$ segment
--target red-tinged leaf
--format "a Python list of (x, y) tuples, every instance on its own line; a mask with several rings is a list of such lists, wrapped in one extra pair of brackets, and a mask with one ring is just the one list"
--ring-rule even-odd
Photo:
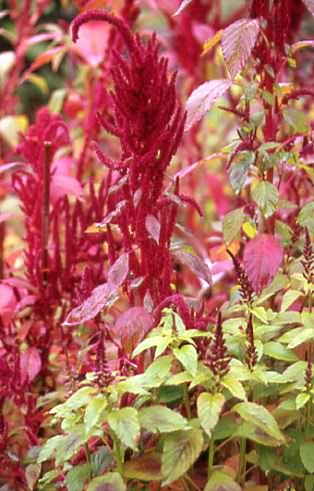
[(80, 29), (80, 35), (75, 45), (75, 50), (78, 51), (87, 63), (93, 66), (97, 66), (103, 59), (106, 53), (108, 37), (110, 30), (109, 24), (103, 21), (91, 21), (87, 23), (82, 25)]
[(116, 207), (112, 212), (108, 213), (102, 221), (98, 223), (95, 223), (95, 226), (98, 227), (104, 227), (108, 224), (113, 222), (112, 221), (116, 218), (120, 216), (122, 210), (127, 203), (127, 201), (125, 200), (123, 200), (118, 203), (117, 203)]
[(131, 353), (142, 340), (153, 325), (153, 319), (150, 313), (142, 307), (131, 307), (119, 316), (113, 328), (113, 335), (123, 349), (127, 353)]
[(61, 32), (55, 31), (54, 32), (44, 33), (39, 34), (29, 37), (25, 42), (26, 46), (28, 47), (33, 45), (39, 43), (52, 40), (56, 41), (60, 40), (62, 36)]
[(14, 294), (14, 290), (9, 286), (4, 284), (0, 284), (0, 316), (2, 320), (5, 324), (9, 323), (14, 316), (16, 304), (16, 299)]
[(111, 303), (114, 293), (113, 289), (110, 289), (108, 283), (104, 283), (94, 289), (89, 297), (80, 305), (72, 310), (68, 315), (63, 325), (69, 326), (73, 326), (87, 321), (93, 318), (106, 306)]
[(283, 258), (283, 249), (278, 239), (270, 235), (264, 234), (260, 234), (245, 245), (244, 256), (244, 267), (247, 275), (252, 286), (257, 293), (260, 293), (265, 287), (269, 285), (276, 274), (279, 268)]
[(218, 99), (231, 87), (232, 81), (225, 79), (221, 79), (217, 80), (212, 80), (204, 83), (194, 90), (188, 99), (186, 106), (187, 116), (185, 127), (185, 131), (187, 131), (205, 115), (216, 101)]
[(314, 0), (303, 0), (303, 2), (312, 15), (314, 15)]
[(180, 5), (180, 6), (174, 14), (174, 16), (176, 16), (180, 14), (193, 0), (183, 0), (181, 4)]
[(11, 213), (0, 213), (0, 223), (2, 223), (8, 220), (12, 215)]
[(129, 254), (122, 254), (111, 267), (108, 273), (108, 286), (111, 291), (115, 290), (120, 287), (128, 276), (129, 268)]
[(60, 46), (53, 48), (44, 52), (39, 55), (31, 65), (27, 73), (34, 71), (44, 65), (49, 63), (53, 61), (54, 57), (64, 50), (64, 47)]
[(179, 171), (172, 177), (173, 181), (176, 181), (177, 178), (181, 179), (180, 180), (191, 172), (197, 167), (201, 164), (206, 164), (210, 162), (211, 160), (220, 159), (224, 159), (226, 158), (224, 154), (220, 153), (215, 153), (201, 160), (195, 162), (186, 167), (185, 167)]
[(82, 199), (83, 195), (83, 189), (80, 183), (76, 178), (69, 176), (57, 175), (53, 175), (51, 182), (51, 197), (53, 204), (60, 198), (67, 195), (71, 195), (76, 197), (78, 199)]
[(159, 243), (160, 233), (160, 227), (161, 229), (160, 223), (157, 218), (153, 215), (149, 215), (146, 217), (145, 224), (146, 230), (148, 231), (151, 236), (157, 243), (158, 244)]
[(40, 355), (36, 347), (32, 347), (25, 350), (22, 354), (20, 358), (20, 368), (22, 380), (24, 382), (32, 382), (41, 370), (42, 364)]
[(22, 162), (11, 162), (9, 163), (8, 163), (0, 165), (0, 174), (9, 170), (15, 169), (15, 170), (19, 167), (23, 167), (25, 164)]
[(174, 255), (184, 264), (198, 277), (210, 284), (212, 283), (211, 273), (207, 264), (198, 256), (182, 251), (179, 251)]
[(253, 49), (260, 29), (259, 23), (257, 19), (241, 19), (228, 26), (224, 31), (222, 38), (222, 48), (225, 61), (231, 76), (233, 79), (244, 66), (248, 60)]

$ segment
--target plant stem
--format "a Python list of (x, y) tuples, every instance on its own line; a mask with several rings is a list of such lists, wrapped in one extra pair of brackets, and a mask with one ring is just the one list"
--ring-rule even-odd
[(188, 419), (190, 420), (192, 416), (190, 403), (187, 386), (185, 385), (184, 384), (183, 400), (187, 416)]
[(209, 479), (213, 469), (214, 455), (215, 452), (214, 441), (212, 437), (209, 444), (208, 457), (208, 479)]
[(44, 142), (44, 153), (43, 184), (44, 188), (43, 191), (42, 214), (42, 268), (43, 282), (45, 287), (48, 282), (48, 258), (49, 260), (48, 251), (49, 229), (49, 216), (50, 194), (50, 154), (51, 142)]
[(245, 477), (246, 467), (246, 439), (244, 438), (240, 438), (240, 451), (239, 460), (238, 473), (237, 480), (241, 487), (242, 486), (244, 477)]
[(118, 439), (116, 437), (112, 431), (111, 436), (111, 437), (113, 441), (113, 454), (115, 458), (117, 465), (117, 469), (120, 475), (123, 476), (123, 460), (121, 456), (120, 448)]

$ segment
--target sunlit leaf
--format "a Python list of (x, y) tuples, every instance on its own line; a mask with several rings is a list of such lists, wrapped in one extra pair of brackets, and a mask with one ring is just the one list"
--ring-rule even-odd
[(222, 46), (224, 58), (229, 71), (232, 78), (234, 78), (237, 74), (244, 66), (248, 60), (255, 45), (260, 28), (258, 19), (240, 19), (227, 27), (224, 31), (222, 38)]
[(231, 87), (232, 81), (225, 79), (218, 80), (212, 80), (204, 83), (194, 90), (190, 96), (186, 104), (187, 118), (185, 127), (185, 131), (187, 131), (205, 115), (216, 101), (218, 99), (223, 96), (226, 91)]

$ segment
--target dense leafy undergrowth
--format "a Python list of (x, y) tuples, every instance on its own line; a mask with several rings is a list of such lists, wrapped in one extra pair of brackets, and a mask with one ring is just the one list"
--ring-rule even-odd
[(158, 491), (268, 491), (283, 490), (312, 491), (314, 487), (314, 395), (313, 372), (314, 338), (313, 288), (314, 270), (314, 177), (313, 0), (134, 0), (62, 2), (11, 0), (1, 10), (0, 97), (0, 332), (0, 491)]

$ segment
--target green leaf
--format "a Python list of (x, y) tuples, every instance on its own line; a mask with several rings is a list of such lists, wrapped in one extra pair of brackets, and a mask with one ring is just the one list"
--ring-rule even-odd
[(304, 485), (305, 491), (313, 491), (314, 487), (314, 476), (313, 476), (310, 475), (305, 477)]
[[(309, 328), (305, 329), (303, 328), (299, 328), (301, 329), (298, 333), (296, 337), (288, 344), (288, 348), (292, 349), (309, 340), (313, 340), (314, 336), (314, 330), (313, 328)], [(297, 329), (293, 330), (296, 331)]]
[(205, 487), (204, 491), (241, 491), (241, 487), (237, 484), (231, 476), (222, 471), (214, 471), (211, 475)]
[(162, 458), (162, 473), (164, 480), (162, 484), (163, 486), (167, 485), (176, 480), (185, 474), (198, 458), (203, 448), (203, 435), (202, 430), (195, 428), (189, 430), (176, 432), (166, 436), (164, 439)]
[(161, 466), (161, 458), (159, 454), (155, 452), (149, 452), (136, 458), (127, 461), (124, 465), (124, 474), (125, 478), (130, 479), (134, 479), (146, 481), (162, 481)]
[(223, 223), (223, 231), (224, 241), (228, 244), (235, 240), (240, 232), (245, 218), (244, 207), (242, 207), (228, 213), (224, 216)]
[(111, 453), (106, 446), (102, 446), (97, 449), (97, 451), (92, 453), (90, 457), (91, 465), (91, 467), (93, 475), (96, 475), (101, 473), (113, 463), (113, 458)]
[(195, 376), (197, 372), (197, 352), (194, 346), (190, 345), (184, 345), (183, 347), (174, 349), (173, 352), (174, 355), (177, 359), (182, 365), (191, 375)]
[(272, 184), (267, 181), (262, 181), (253, 189), (252, 194), (253, 199), (261, 210), (263, 214), (266, 218), (270, 217), (276, 210), (278, 204), (279, 198), (279, 193), (276, 187)]
[(63, 437), (62, 435), (57, 435), (47, 440), (46, 442), (40, 451), (37, 461), (39, 462), (37, 463), (41, 463), (52, 458), (53, 458), (55, 452), (58, 447), (59, 443), (62, 441)]
[(289, 289), (283, 296), (281, 306), (281, 312), (287, 311), (290, 306), (301, 296), (303, 296), (303, 294), (301, 291), (295, 290), (291, 290)]
[(223, 395), (219, 393), (215, 394), (211, 394), (204, 392), (199, 395), (197, 402), (197, 413), (202, 427), (207, 434), (211, 437), (211, 432), (217, 424), (225, 401), (225, 399)]
[(146, 407), (139, 411), (139, 419), (141, 426), (153, 433), (157, 432), (164, 433), (181, 430), (188, 428), (188, 422), (181, 414), (171, 410), (166, 407), (159, 405), (154, 406)]
[(260, 428), (259, 428), (254, 425), (246, 422), (238, 426), (236, 430), (232, 436), (235, 437), (245, 438), (255, 442), (262, 445), (269, 447), (278, 447), (283, 445), (282, 439), (281, 441), (272, 437)]
[(80, 448), (82, 444), (83, 444), (88, 440), (84, 433), (84, 426), (80, 425), (77, 432), (70, 433), (64, 436), (62, 436), (62, 440), (59, 441), (55, 456), (55, 463), (57, 467), (62, 464), (66, 461), (72, 458), (75, 454)]
[(49, 101), (48, 106), (51, 112), (60, 113), (62, 109), (65, 98), (67, 94), (67, 89), (62, 88), (54, 91), (53, 92), (51, 96)]
[(165, 338), (162, 336), (153, 336), (145, 339), (140, 343), (134, 351), (132, 355), (133, 358), (137, 356), (144, 351), (150, 348), (155, 347), (159, 344), (163, 342)]
[(264, 345), (263, 350), (263, 354), (272, 358), (275, 359), (288, 362), (293, 362), (298, 360), (298, 358), (293, 351), (292, 351), (288, 349), (280, 343), (278, 342), (272, 341), (265, 344)]
[(25, 475), (27, 484), (30, 491), (34, 490), (39, 477), (41, 473), (41, 464), (37, 463), (31, 463), (26, 467), (25, 471)]
[(158, 358), (151, 363), (142, 376), (143, 382), (144, 387), (150, 387), (148, 388), (159, 387), (163, 383), (168, 376), (170, 372), (173, 359), (173, 356), (167, 355)]
[(65, 403), (58, 405), (49, 411), (51, 414), (55, 414), (58, 417), (62, 418), (67, 415), (69, 411), (74, 411), (88, 404), (92, 399), (95, 393), (95, 389), (92, 387), (87, 387), (85, 386), (76, 391)]
[(269, 411), (265, 407), (252, 402), (243, 402), (245, 403), (240, 403), (233, 407), (233, 411), (237, 412), (241, 417), (241, 418), (259, 428), (279, 442), (284, 443), (285, 441), (284, 435), (281, 432), (276, 421)]
[(90, 464), (86, 463), (88, 464), (78, 465), (74, 467), (67, 473), (66, 480), (67, 491), (82, 491), (84, 487), (85, 482), (90, 479), (91, 475), (91, 471)]
[(84, 423), (86, 427), (86, 432), (88, 433), (95, 426), (100, 424), (102, 419), (103, 419), (105, 414), (105, 410), (107, 406), (107, 402), (106, 398), (95, 398), (89, 402), (86, 408), (84, 419)]
[(229, 171), (229, 178), (230, 184), (234, 192), (237, 194), (240, 192), (244, 184), (248, 174), (250, 166), (255, 162), (255, 156), (254, 152), (248, 151), (243, 152), (239, 152), (236, 157)]
[(308, 227), (313, 233), (314, 227), (314, 203), (313, 201), (308, 203), (303, 207), (299, 213), (297, 220), (297, 223), (303, 227)]
[(300, 446), (300, 456), (303, 464), (307, 471), (312, 474), (314, 473), (314, 461), (313, 457), (314, 453), (314, 443), (309, 441), (307, 442), (303, 442)]
[(139, 435), (140, 431), (140, 426), (138, 418), (138, 413), (136, 409), (130, 407), (126, 407), (115, 411), (109, 414), (108, 419), (108, 423), (110, 427), (121, 441), (128, 447), (135, 449), (137, 448), (137, 439)]
[[(158, 400), (163, 403), (169, 403), (176, 402), (182, 399), (182, 398), (184, 394), (184, 389), (182, 386), (170, 385), (166, 385), (168, 386), (163, 386), (159, 388), (158, 395)], [(189, 380), (190, 382), (191, 378), (189, 375)]]
[(86, 491), (126, 491), (127, 488), (120, 474), (116, 472), (111, 472), (101, 476), (97, 477), (92, 480), (87, 487)]
[(309, 122), (307, 114), (305, 111), (290, 107), (283, 109), (283, 114), (284, 118), (289, 125), (298, 133), (307, 133), (309, 130)]
[(305, 406), (310, 399), (310, 394), (306, 393), (300, 393), (296, 398), (296, 409), (298, 410)]
[(231, 375), (229, 373), (223, 377), (221, 381), (221, 384), (230, 391), (233, 396), (237, 398), (242, 400), (246, 400), (246, 394), (243, 386), (239, 380), (235, 377)]

